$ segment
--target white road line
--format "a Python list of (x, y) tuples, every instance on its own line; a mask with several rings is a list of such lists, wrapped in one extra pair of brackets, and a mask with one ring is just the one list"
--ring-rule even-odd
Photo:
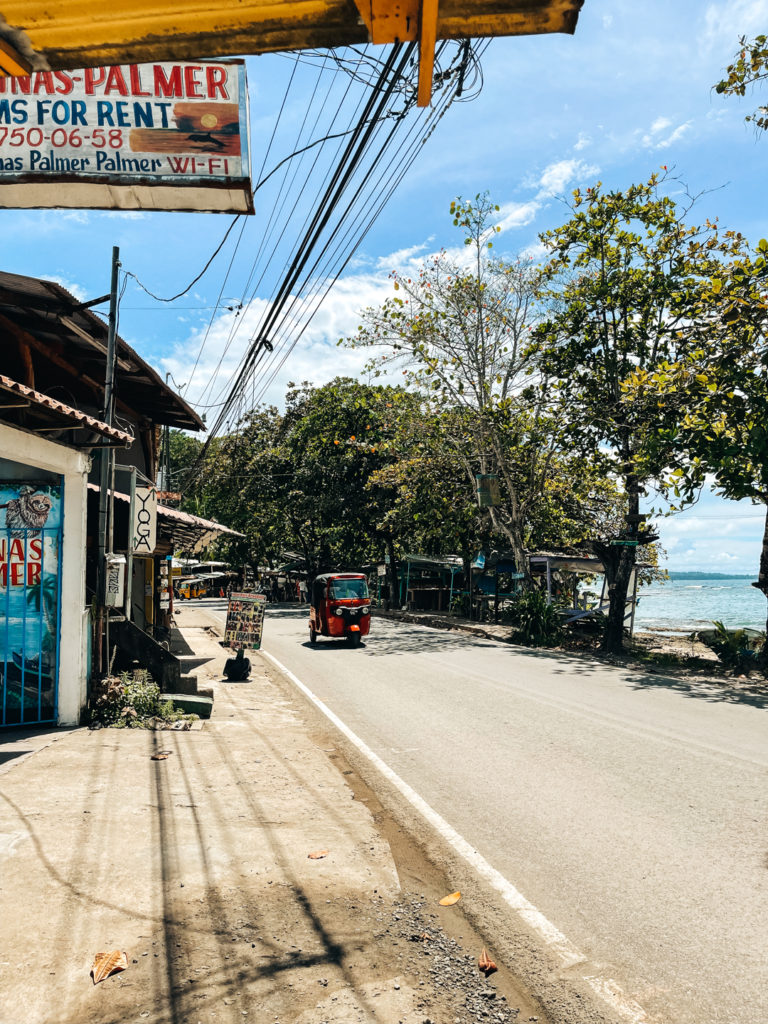
[[(497, 891), (522, 920), (526, 922), (559, 958), (564, 969), (587, 963), (587, 958), (499, 872), (378, 756), (322, 701), (293, 673), (276, 658), (262, 648), (260, 653), (272, 662), (384, 776), (402, 795), (438, 832), (469, 865)], [(652, 1024), (652, 1020), (641, 1006), (626, 995), (613, 979), (584, 973), (583, 979), (603, 1001), (630, 1024)]]

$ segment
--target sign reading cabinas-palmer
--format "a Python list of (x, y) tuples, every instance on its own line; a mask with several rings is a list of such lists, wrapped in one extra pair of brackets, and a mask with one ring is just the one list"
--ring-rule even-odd
[(25, 78), (0, 78), (0, 207), (66, 207), (253, 212), (249, 165), (247, 92), (244, 61), (230, 60), (217, 62), (168, 62), (37, 73)]

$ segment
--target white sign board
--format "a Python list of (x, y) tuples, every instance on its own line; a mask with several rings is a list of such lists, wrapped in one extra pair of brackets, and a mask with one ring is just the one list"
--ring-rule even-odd
[(157, 498), (156, 488), (137, 486), (135, 492), (134, 514), (132, 528), (133, 548), (133, 554), (146, 556), (152, 555), (156, 546)]
[(124, 598), (126, 560), (125, 555), (106, 554), (106, 563), (105, 606), (110, 607), (118, 607), (122, 606)]
[(244, 61), (163, 62), (68, 71), (41, 71), (24, 78), (0, 77), (0, 207), (66, 207), (253, 212), (249, 164), (247, 92)]

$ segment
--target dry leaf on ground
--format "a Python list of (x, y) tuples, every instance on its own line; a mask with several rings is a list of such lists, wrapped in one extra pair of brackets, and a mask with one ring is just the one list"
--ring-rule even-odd
[(164, 751), (159, 751), (150, 756), (152, 760), (163, 760), (168, 758), (173, 752), (169, 750), (162, 750)]
[(323, 858), (327, 856), (329, 852), (328, 850), (319, 850), (308, 853), (308, 859), (318, 860)]
[(485, 946), (478, 961), (478, 966), (481, 972), (482, 972), (487, 976), (498, 969), (496, 963), (489, 957), (485, 948)]
[(458, 902), (461, 897), (461, 893), (458, 891), (446, 896), (439, 900), (439, 904), (442, 906), (451, 906)]
[(96, 953), (91, 971), (94, 985), (104, 980), (113, 974), (126, 970), (128, 966), (127, 954), (118, 950)]

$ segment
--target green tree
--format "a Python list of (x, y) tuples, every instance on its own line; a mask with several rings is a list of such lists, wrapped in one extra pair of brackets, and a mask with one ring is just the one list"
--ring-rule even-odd
[[(552, 257), (545, 271), (546, 295), (552, 305), (550, 316), (536, 331), (547, 369), (558, 378), (561, 409), (573, 447), (594, 461), (600, 472), (619, 482), (627, 503), (622, 530), (611, 530), (593, 539), (592, 548), (604, 563), (611, 598), (603, 648), (612, 653), (622, 650), (624, 607), (638, 547), (656, 539), (640, 510), (641, 497), (662, 484), (680, 455), (674, 410), (639, 392), (628, 398), (622, 386), (635, 372), (651, 372), (674, 361), (702, 339), (702, 327), (708, 316), (706, 298), (710, 279), (743, 248), (741, 237), (729, 231), (721, 237), (709, 221), (703, 227), (685, 226), (674, 201), (662, 192), (664, 179), (652, 174), (648, 182), (620, 190), (604, 191), (601, 184), (573, 194), (571, 219), (561, 227), (541, 235)], [(679, 479), (688, 471), (685, 465), (677, 469)]]
[[(726, 69), (726, 76), (715, 85), (715, 91), (719, 94), (745, 97), (747, 88), (762, 82), (768, 78), (768, 37), (762, 34), (749, 41), (745, 35), (739, 40), (740, 48), (733, 61)], [(745, 120), (749, 123), (753, 123), (757, 129), (764, 130), (768, 129), (768, 106), (760, 104), (753, 112), (746, 115)]]
[(497, 232), (494, 219), (499, 210), (485, 194), (472, 201), (454, 200), (450, 211), (454, 226), (460, 230), (463, 246), (456, 252), (442, 251), (429, 258), (415, 274), (392, 272), (394, 294), (379, 307), (364, 310), (357, 335), (339, 343), (375, 350), (372, 366), (379, 374), (401, 368), (407, 385), (425, 396), (425, 406), (431, 415), (448, 408), (458, 414), (444, 421), (445, 444), (463, 464), (468, 492), (474, 496), (476, 473), (496, 473), (500, 477), (503, 505), (487, 510), (492, 529), (505, 537), (520, 568), (526, 570), (525, 519), (540, 498), (549, 475), (551, 463), (562, 442), (555, 407), (558, 395), (547, 392), (530, 334), (540, 317), (535, 295), (538, 272), (529, 260), (509, 260), (491, 253)]
[[(699, 316), (700, 342), (675, 363), (661, 366), (653, 373), (637, 371), (626, 384), (627, 397), (631, 400), (651, 401), (672, 409), (678, 424), (676, 442), (687, 465), (674, 471), (672, 481), (675, 491), (685, 499), (711, 474), (716, 492), (732, 500), (748, 499), (767, 509), (756, 586), (768, 599), (768, 369), (768, 241), (762, 240), (754, 254), (745, 254), (720, 270), (701, 297), (703, 316)], [(768, 639), (761, 652), (762, 667), (768, 671)]]

